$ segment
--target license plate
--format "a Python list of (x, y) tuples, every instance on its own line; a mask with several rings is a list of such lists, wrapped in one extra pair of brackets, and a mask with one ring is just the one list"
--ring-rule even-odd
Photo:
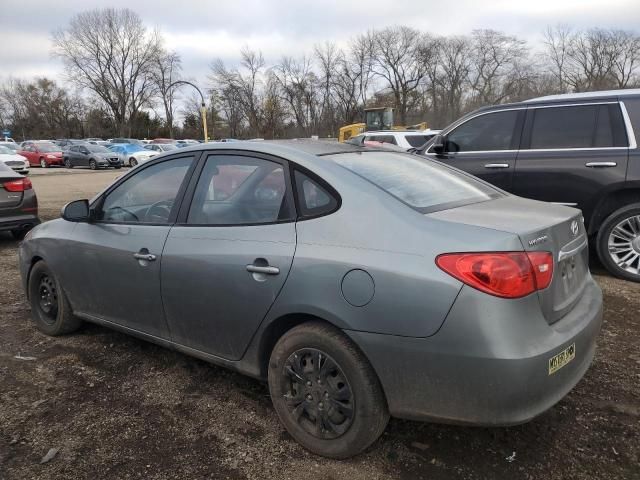
[(574, 343), (556, 355), (550, 358), (548, 364), (548, 374), (550, 375), (554, 373), (566, 365), (575, 358), (575, 343)]

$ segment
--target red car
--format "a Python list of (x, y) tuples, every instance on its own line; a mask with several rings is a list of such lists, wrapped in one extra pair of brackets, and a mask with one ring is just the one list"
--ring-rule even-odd
[(54, 165), (63, 165), (63, 161), (62, 152), (60, 147), (50, 142), (26, 142), (22, 144), (22, 149), (18, 153), (28, 159), (30, 165), (38, 165), (44, 168)]

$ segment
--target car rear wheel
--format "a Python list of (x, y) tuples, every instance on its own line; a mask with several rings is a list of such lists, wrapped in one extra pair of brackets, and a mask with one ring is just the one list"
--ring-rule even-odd
[(365, 450), (382, 434), (389, 418), (386, 402), (379, 380), (365, 357), (341, 331), (325, 324), (312, 322), (295, 327), (285, 334), (277, 343), (270, 357), (268, 372), (269, 388), (274, 407), (282, 423), (294, 439), (313, 453), (330, 458), (348, 458)]
[(22, 240), (31, 228), (22, 228), (20, 229), (15, 229), (11, 230), (11, 233), (15, 240)]
[(67, 169), (71, 169), (73, 168), (73, 164), (72, 164), (70, 159), (68, 158), (67, 158), (64, 160), (65, 166)]
[(97, 170), (97, 164), (95, 160), (91, 159), (89, 162), (89, 168), (92, 170)]
[(32, 312), (32, 318), (37, 329), (50, 336), (56, 336), (70, 333), (78, 329), (83, 322), (72, 314), (70, 305), (58, 281), (48, 266), (44, 261), (39, 261), (33, 267), (29, 275), (28, 288), (29, 296)]
[(39, 162), (41, 167), (43, 168), (47, 168), (48, 166), (48, 165), (45, 160), (44, 158), (40, 158)]
[(129, 160), (129, 164), (132, 168), (136, 166), (137, 166), (138, 163), (136, 159), (132, 157)]
[(640, 283), (640, 204), (632, 204), (616, 211), (607, 218), (600, 227), (596, 241), (599, 258), (607, 270), (612, 274), (618, 277)]

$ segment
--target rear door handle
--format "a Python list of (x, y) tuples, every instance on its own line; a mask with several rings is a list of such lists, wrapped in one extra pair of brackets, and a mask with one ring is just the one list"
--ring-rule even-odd
[(281, 272), (278, 267), (270, 266), (259, 266), (251, 264), (246, 266), (246, 271), (253, 273), (260, 273), (270, 275), (277, 275)]
[(147, 253), (134, 253), (133, 256), (135, 259), (140, 260), (151, 261), (155, 261), (157, 257), (153, 254)]
[(496, 169), (500, 169), (509, 168), (510, 165), (507, 163), (490, 163), (484, 165), (485, 168)]
[(617, 166), (617, 162), (589, 162), (585, 164), (586, 167), (595, 168), (602, 168), (615, 167)]

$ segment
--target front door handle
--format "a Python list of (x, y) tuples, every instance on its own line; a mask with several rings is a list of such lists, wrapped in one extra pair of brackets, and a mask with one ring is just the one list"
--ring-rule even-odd
[(155, 261), (157, 257), (153, 254), (147, 253), (135, 253), (134, 252), (133, 257), (138, 260), (151, 261)]
[(277, 275), (281, 272), (278, 267), (270, 266), (260, 266), (252, 264), (246, 266), (246, 271), (253, 273), (258, 273), (270, 275)]
[(615, 167), (617, 166), (617, 162), (589, 162), (585, 164), (586, 167), (595, 168), (606, 168)]
[(485, 168), (494, 169), (500, 169), (509, 168), (510, 165), (507, 163), (490, 163), (484, 165)]

